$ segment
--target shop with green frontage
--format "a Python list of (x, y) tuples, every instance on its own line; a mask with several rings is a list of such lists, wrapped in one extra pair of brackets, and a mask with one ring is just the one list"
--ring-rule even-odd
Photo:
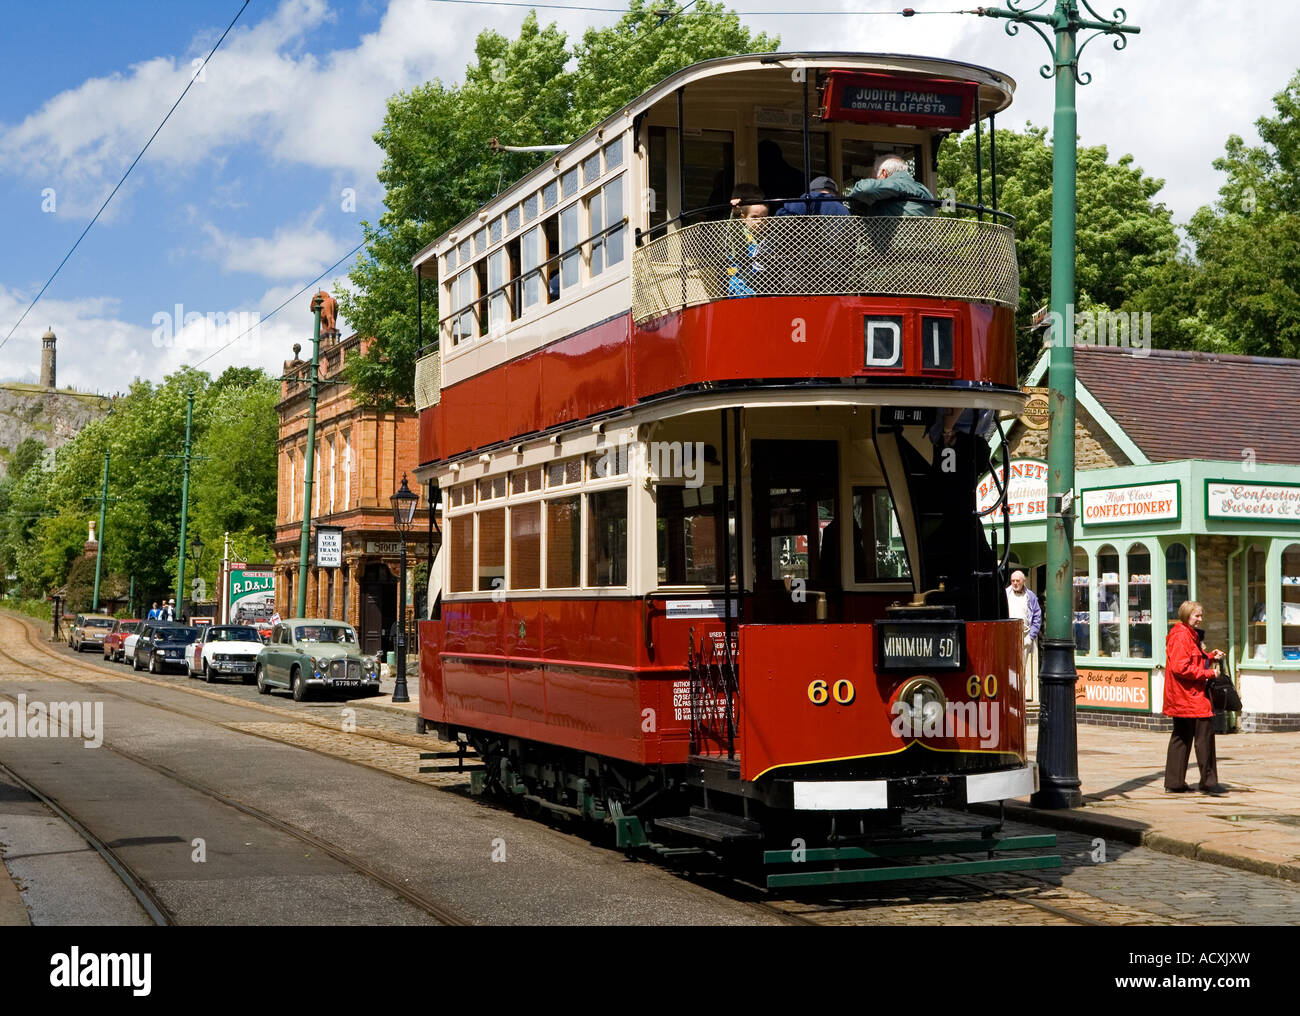
[[(1278, 428), (1300, 398), (1300, 362), (1209, 354), (1078, 347), (1073, 614), (1077, 674), (1076, 702), (1080, 722), (1152, 727), (1168, 726), (1162, 714), (1166, 634), (1184, 600), (1198, 600), (1205, 609), (1206, 646), (1228, 652), (1242, 699), (1242, 714), (1228, 719), (1243, 731), (1300, 730), (1300, 445), (1293, 427)], [(1003, 422), (1010, 454), (1009, 525), (995, 512), (985, 519), (1001, 544), (1009, 527), (1012, 557), (1040, 597), (1045, 588), (1046, 432), (1032, 419)], [(988, 476), (981, 492), (985, 506), (996, 500), (996, 486)], [(1027, 381), (1038, 384), (1042, 363)]]

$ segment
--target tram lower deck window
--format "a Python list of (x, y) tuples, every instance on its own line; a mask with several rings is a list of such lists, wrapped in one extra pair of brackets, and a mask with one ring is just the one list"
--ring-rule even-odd
[(479, 512), (477, 589), (483, 591), (503, 588), (505, 580), (505, 509), (500, 508)]
[(474, 515), (463, 515), (449, 520), (449, 543), (451, 554), (449, 588), (451, 592), (467, 592), (473, 590)]
[(570, 588), (580, 585), (580, 499), (578, 495), (546, 500), (546, 584), (548, 588)]
[(626, 488), (589, 494), (587, 580), (588, 586), (627, 586), (627, 547), (628, 525), (627, 492)]

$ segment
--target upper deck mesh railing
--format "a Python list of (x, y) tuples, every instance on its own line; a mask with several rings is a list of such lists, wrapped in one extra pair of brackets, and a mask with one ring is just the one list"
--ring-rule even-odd
[(769, 217), (759, 220), (725, 220), (696, 223), (653, 240), (633, 252), (633, 317), (637, 324), (685, 308), (719, 300), (759, 296), (871, 295), (934, 298), (991, 303), (1015, 309), (1019, 298), (1019, 277), (1011, 226), (944, 216), (882, 217), (806, 215)]

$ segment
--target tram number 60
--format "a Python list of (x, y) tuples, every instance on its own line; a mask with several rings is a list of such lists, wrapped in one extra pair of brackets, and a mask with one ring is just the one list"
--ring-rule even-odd
[(978, 675), (972, 675), (968, 678), (967, 685), (968, 698), (977, 699), (982, 695), (986, 698), (993, 699), (997, 698), (998, 686), (996, 675), (990, 674), (982, 678)]
[(855, 688), (852, 682), (846, 679), (841, 679), (829, 684), (826, 680), (816, 679), (809, 684), (807, 691), (808, 698), (815, 705), (824, 705), (832, 698), (841, 705), (847, 705), (853, 702), (856, 694)]

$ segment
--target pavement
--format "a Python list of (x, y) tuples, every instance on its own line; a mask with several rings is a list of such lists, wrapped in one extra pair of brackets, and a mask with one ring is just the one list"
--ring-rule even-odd
[[(1076, 809), (1047, 810), (1030, 807), (1027, 798), (1005, 804), (1009, 818), (1091, 835), (1242, 870), (1300, 882), (1300, 771), (1295, 762), (1300, 753), (1300, 732), (1217, 735), (1216, 746), (1220, 784), (1228, 791), (1221, 798), (1198, 793), (1168, 794), (1163, 789), (1163, 768), (1169, 733), (1088, 725), (1077, 727), (1078, 764), (1084, 803)], [(1186, 781), (1195, 788), (1199, 775), (1193, 755)], [(1038, 727), (1032, 724), (1027, 732), (1032, 758), (1037, 741)]]

